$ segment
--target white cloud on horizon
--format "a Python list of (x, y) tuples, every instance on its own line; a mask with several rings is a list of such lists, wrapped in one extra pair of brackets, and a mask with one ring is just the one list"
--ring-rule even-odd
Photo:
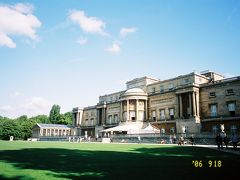
[(129, 34), (131, 33), (135, 33), (137, 30), (137, 28), (132, 28), (134, 27), (128, 28), (124, 27), (120, 29), (120, 35), (121, 37), (125, 37)]
[(111, 53), (116, 54), (120, 52), (121, 50), (120, 43), (118, 42), (113, 42), (111, 46), (105, 49), (107, 51)]
[(18, 117), (22, 115), (27, 115), (28, 117), (44, 114), (48, 115), (51, 109), (52, 103), (46, 99), (41, 97), (33, 97), (31, 98), (26, 100), (25, 102), (14, 106), (6, 105), (0, 107), (0, 114), (1, 116), (5, 116), (10, 118), (14, 118)]
[(5, 106), (1, 106), (0, 109), (0, 113), (5, 113), (11, 111), (15, 110), (14, 109), (12, 106), (8, 105), (3, 105)]
[(104, 36), (108, 34), (104, 31), (105, 26), (105, 22), (100, 19), (96, 17), (91, 17), (86, 15), (84, 11), (78, 10), (71, 10), (70, 13), (69, 17), (71, 20), (73, 22), (79, 25), (82, 30), (87, 33), (98, 34), (102, 35)]
[(25, 36), (33, 40), (37, 41), (38, 37), (36, 33), (36, 29), (40, 27), (41, 27), (41, 23), (38, 19), (37, 17), (32, 14), (33, 10), (33, 6), (29, 4), (25, 4), (19, 3), (13, 6), (7, 5), (0, 5), (0, 46), (6, 46), (10, 48), (16, 48), (16, 44), (12, 39), (10, 36)]

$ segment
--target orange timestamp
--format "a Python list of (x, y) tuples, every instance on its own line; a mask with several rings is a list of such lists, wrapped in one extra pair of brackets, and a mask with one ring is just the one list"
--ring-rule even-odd
[(210, 160), (206, 161), (200, 160), (192, 160), (192, 165), (197, 168), (205, 167), (209, 167), (209, 168), (213, 167), (214, 168), (218, 168), (222, 167), (223, 164), (221, 160)]

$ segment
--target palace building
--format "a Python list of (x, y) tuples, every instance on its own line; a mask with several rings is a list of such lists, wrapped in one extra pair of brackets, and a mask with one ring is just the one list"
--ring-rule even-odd
[(240, 126), (240, 77), (225, 78), (220, 74), (210, 71), (205, 71), (198, 74), (194, 72), (169, 79), (163, 80), (147, 77), (137, 78), (127, 82), (125, 90), (105, 95), (99, 97), (99, 101), (96, 105), (83, 108), (73, 108), (73, 134), (81, 136), (102, 136), (106, 133), (117, 134), (128, 134), (154, 132), (167, 133), (165, 134), (176, 133), (201, 133), (206, 132), (214, 133), (218, 132), (221, 124), (225, 124), (225, 131), (230, 132), (239, 132)]

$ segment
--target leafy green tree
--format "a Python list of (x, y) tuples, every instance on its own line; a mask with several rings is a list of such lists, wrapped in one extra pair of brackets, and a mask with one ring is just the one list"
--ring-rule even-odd
[(37, 123), (43, 123), (47, 124), (50, 123), (49, 119), (47, 115), (38, 115), (34, 117), (29, 118), (31, 119), (29, 120), (35, 121), (35, 125)]
[(60, 115), (59, 121), (57, 123), (59, 124), (72, 125), (72, 113), (71, 112), (67, 112), (65, 113)]
[(20, 127), (22, 135), (22, 139), (26, 140), (27, 139), (31, 137), (32, 133), (32, 129), (33, 127), (36, 123), (36, 121), (34, 120), (29, 119), (25, 121), (23, 121), (20, 125)]
[(51, 109), (49, 117), (49, 121), (54, 124), (56, 124), (60, 119), (60, 106), (55, 104), (54, 104)]
[(4, 140), (9, 140), (10, 136), (14, 136), (14, 139), (21, 139), (22, 137), (22, 133), (20, 125), (16, 122), (18, 121), (8, 119), (7, 120), (1, 121), (0, 126), (0, 138)]

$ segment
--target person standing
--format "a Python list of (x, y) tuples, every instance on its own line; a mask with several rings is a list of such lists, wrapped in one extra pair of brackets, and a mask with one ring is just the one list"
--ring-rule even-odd
[(231, 137), (231, 140), (233, 145), (233, 149), (236, 150), (237, 150), (238, 137), (234, 132)]
[(174, 133), (173, 138), (173, 143), (176, 144), (176, 135)]
[(193, 134), (190, 138), (190, 139), (192, 146), (194, 145), (194, 141)]
[(216, 141), (216, 142), (218, 149), (220, 149), (221, 141), (222, 141), (219, 133), (218, 133), (215, 139)]
[(142, 137), (138, 136), (138, 141), (139, 145), (141, 142), (141, 138)]

